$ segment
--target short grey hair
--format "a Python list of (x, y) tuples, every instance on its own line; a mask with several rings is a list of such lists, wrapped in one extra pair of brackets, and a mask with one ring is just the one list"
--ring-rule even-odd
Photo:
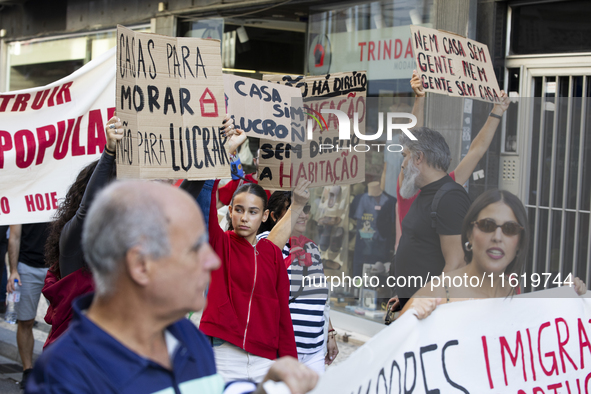
[(419, 152), (423, 152), (427, 164), (440, 170), (447, 172), (451, 161), (451, 155), (449, 147), (444, 138), (439, 132), (430, 129), (426, 127), (421, 127), (412, 130), (412, 134), (416, 137), (416, 140), (411, 140), (405, 135), (401, 133), (399, 140), (400, 144), (408, 148), (411, 153), (413, 158), (417, 158)]
[(156, 259), (168, 256), (171, 250), (168, 235), (168, 221), (160, 203), (152, 194), (143, 192), (145, 183), (138, 181), (117, 181), (105, 188), (97, 195), (84, 223), (82, 243), (85, 258), (94, 276), (95, 286), (97, 295), (105, 296), (114, 291), (113, 287), (119, 273), (123, 269), (127, 251), (136, 246), (140, 246), (142, 253), (146, 256)]

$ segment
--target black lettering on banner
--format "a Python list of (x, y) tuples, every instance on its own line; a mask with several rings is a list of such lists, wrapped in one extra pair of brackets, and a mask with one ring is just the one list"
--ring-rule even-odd
[(447, 371), (445, 360), (445, 355), (446, 349), (450, 346), (455, 346), (459, 344), (458, 340), (450, 340), (443, 346), (442, 351), (442, 363), (444, 375), (449, 384), (453, 387), (461, 391), (466, 394), (470, 394), (465, 388), (458, 384), (452, 381)]
[[(404, 355), (405, 363), (404, 386), (404, 394), (408, 394), (413, 392), (416, 384), (417, 367), (414, 352), (406, 352)], [(407, 379), (409, 370), (408, 363), (408, 359), (412, 357), (413, 365), (413, 380), (412, 385), (410, 389), (407, 388)]]
[(123, 85), (121, 87), (121, 104), (120, 109), (125, 109), (125, 105), (124, 103), (127, 98), (128, 101), (128, 109), (131, 110), (131, 89), (128, 85), (127, 87)]
[[(134, 86), (133, 96), (133, 100), (134, 108), (136, 112), (140, 112), (143, 110), (144, 106), (144, 98), (142, 89), (137, 85)], [(139, 106), (136, 102), (136, 98), (139, 93)]]
[(429, 352), (433, 351), (437, 349), (437, 345), (436, 344), (432, 344), (427, 346), (421, 347), (419, 352), (420, 356), (421, 366), (425, 391), (428, 394), (439, 394), (441, 390), (437, 389), (431, 389), (431, 390), (428, 388), (426, 374), (424, 365), (423, 354)]

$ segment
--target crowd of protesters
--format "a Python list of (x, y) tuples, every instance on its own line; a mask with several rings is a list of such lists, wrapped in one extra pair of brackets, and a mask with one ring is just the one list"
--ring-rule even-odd
[[(106, 123), (107, 143), (99, 160), (82, 169), (49, 225), (11, 226), (7, 243), (11, 270), (6, 290), (14, 292), (14, 280), (23, 285), (18, 315), (18, 344), (24, 370), (22, 382), (29, 393), (183, 392), (234, 393), (263, 392), (265, 386), (281, 380), (292, 392), (308, 392), (339, 353), (329, 313), (329, 297), (319, 245), (304, 235), (309, 217), (310, 181), (303, 182), (292, 191), (270, 193), (257, 184), (256, 173), (219, 188), (219, 180), (185, 181), (177, 188), (157, 182), (114, 182), (116, 145), (124, 133), (117, 114)], [(489, 190), (472, 202), (462, 186), (487, 150), (509, 102), (505, 92), (454, 172), (447, 174), (452, 156), (443, 135), (424, 126), (412, 130), (417, 140), (401, 139), (403, 162), (397, 184), (391, 239), (396, 245), (395, 275), (469, 276), (522, 274), (529, 245), (529, 231), (525, 208), (518, 198), (506, 191)], [(419, 319), (428, 316), (438, 304), (474, 298), (507, 297), (520, 290), (501, 286), (495, 281), (492, 286), (477, 289), (469, 287), (408, 288), (392, 300), (393, 308), (414, 309)], [(32, 328), (41, 290), (50, 303), (45, 320), (52, 326), (41, 357), (32, 370)], [(231, 153), (247, 139), (228, 116), (220, 130)], [(416, 74), (410, 81), (417, 98), (413, 112), (421, 119), (424, 92)], [(220, 228), (217, 209), (228, 204), (229, 230)], [(183, 316), (203, 309), (199, 330)], [(577, 278), (575, 282), (577, 294), (584, 294), (586, 285)]]

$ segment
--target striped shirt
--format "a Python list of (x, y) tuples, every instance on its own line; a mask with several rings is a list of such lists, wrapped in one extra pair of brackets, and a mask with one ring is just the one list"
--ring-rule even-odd
[[(307, 242), (304, 247), (305, 251), (311, 255), (312, 265), (308, 268), (304, 280), (303, 276), (305, 267), (299, 265), (298, 259), (294, 260), (287, 270), (290, 281), (290, 312), (293, 325), (298, 354), (313, 354), (323, 349), (324, 341), (324, 329), (325, 321), (324, 312), (328, 297), (328, 289), (318, 246), (313, 242)], [(289, 258), (291, 247), (289, 241), (282, 249), (284, 259)], [(257, 239), (268, 238), (269, 231), (258, 234)], [(303, 279), (304, 285), (301, 290)]]

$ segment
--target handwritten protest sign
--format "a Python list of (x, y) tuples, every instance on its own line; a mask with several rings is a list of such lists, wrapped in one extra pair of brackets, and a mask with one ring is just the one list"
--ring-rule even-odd
[(570, 299), (528, 299), (510, 298), (463, 301), (439, 306), (429, 317), (420, 322), (410, 311), (374, 337), (341, 364), (327, 370), (312, 393), (455, 393), (492, 394), (502, 393), (521, 394), (588, 393), (591, 386), (591, 299), (575, 297), (573, 288)]
[(0, 94), (0, 225), (44, 222), (52, 220), (58, 205), (82, 168), (99, 157), (106, 143), (105, 124), (114, 112), (115, 74), (115, 47), (112, 50), (93, 60), (69, 76), (46, 86)]
[(230, 176), (230, 165), (225, 146), (226, 138), (221, 138), (219, 133), (225, 114), (223, 83), (219, 41), (194, 38), (175, 38), (146, 33), (138, 33), (118, 25), (117, 32), (117, 70), (116, 99), (117, 115), (122, 121), (125, 135), (117, 148), (117, 172), (119, 178), (137, 178), (144, 179), (167, 178), (204, 179)]
[(235, 118), (236, 127), (244, 130), (247, 135), (277, 141), (284, 141), (291, 142), (291, 122), (290, 107), (300, 107), (301, 94), (299, 89), (274, 83), (225, 74), (224, 79), (224, 87), (227, 103), (227, 112)]
[(456, 97), (465, 97), (490, 102), (498, 102), (501, 94), (492, 64), (492, 60), (486, 45), (470, 39), (451, 33), (424, 27), (411, 25), (410, 29), (417, 69), (425, 91), (438, 93)]
[(286, 143), (260, 139), (259, 184), (268, 189), (278, 189), (289, 190), (302, 181), (310, 179), (312, 187), (340, 184), (342, 185), (363, 182), (365, 178), (365, 156), (363, 150), (358, 151), (356, 146), (360, 139), (349, 131), (350, 139), (339, 139), (339, 122), (337, 114), (322, 114), (322, 110), (330, 109), (340, 111), (350, 119), (352, 130), (354, 114), (358, 114), (357, 127), (362, 134), (365, 130), (365, 101), (367, 86), (366, 72), (346, 72), (312, 77), (270, 75), (262, 77), (269, 81), (300, 88), (304, 99), (304, 107), (293, 107), (291, 111), (292, 143)]

